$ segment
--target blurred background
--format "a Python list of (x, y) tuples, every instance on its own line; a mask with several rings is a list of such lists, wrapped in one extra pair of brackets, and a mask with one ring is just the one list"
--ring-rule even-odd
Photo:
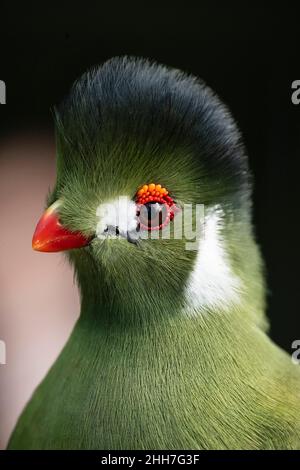
[(7, 365), (0, 365), (0, 448), (4, 448), (18, 415), (31, 394), (61, 350), (79, 313), (79, 298), (71, 270), (61, 254), (46, 255), (31, 250), (31, 237), (37, 221), (44, 207), (45, 197), (55, 178), (55, 147), (51, 108), (62, 99), (75, 79), (88, 68), (113, 56), (125, 54), (147, 57), (202, 77), (229, 106), (241, 129), (248, 152), (255, 183), (254, 192), (254, 220), (257, 238), (265, 259), (269, 291), (268, 308), (272, 338), (290, 353), (292, 340), (300, 339), (299, 307), (300, 302), (299, 275), (300, 256), (299, 241), (299, 185), (300, 107), (291, 103), (292, 82), (300, 78), (299, 53), (299, 12), (295, 10), (247, 6), (247, 1), (240, 8), (196, 6), (183, 8), (145, 5), (137, 7), (113, 4), (104, 7), (100, 2), (69, 7), (27, 3), (15, 6), (12, 2), (1, 1), (0, 60), (0, 79), (6, 82), (7, 104), (0, 107), (0, 340), (6, 341)]

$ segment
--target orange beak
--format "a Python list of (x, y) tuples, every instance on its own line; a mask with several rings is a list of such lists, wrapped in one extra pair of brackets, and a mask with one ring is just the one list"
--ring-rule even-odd
[(86, 237), (79, 232), (73, 232), (63, 227), (59, 220), (57, 209), (59, 205), (59, 201), (57, 201), (49, 207), (44, 213), (39, 220), (34, 233), (32, 241), (32, 246), (34, 250), (42, 252), (57, 252), (82, 247), (88, 245), (91, 239)]

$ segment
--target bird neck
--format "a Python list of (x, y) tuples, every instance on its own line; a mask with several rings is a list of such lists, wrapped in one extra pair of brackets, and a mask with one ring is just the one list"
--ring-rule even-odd
[[(93, 305), (83, 302), (81, 315), (74, 330), (71, 341), (76, 350), (84, 351), (85, 361), (91, 360), (96, 364), (103, 364), (103, 357), (106, 357), (107, 363), (116, 362), (120, 369), (125, 362), (135, 368), (138, 360), (142, 364), (152, 364), (153, 374), (167, 358), (170, 362), (174, 361), (174, 371), (183, 364), (188, 363), (197, 357), (201, 357), (201, 362), (204, 369), (206, 364), (222, 359), (222, 351), (231, 350), (236, 352), (255, 337), (259, 332), (259, 327), (253, 324), (252, 314), (246, 303), (231, 312), (219, 310), (208, 310), (197, 317), (189, 317), (183, 314), (163, 315), (159, 318), (136, 321), (132, 321), (132, 317), (127, 320), (119, 317), (118, 322), (112, 311), (113, 319), (109, 318), (109, 312), (104, 316), (103, 305)], [(92, 368), (90, 380), (97, 381), (98, 376)], [(216, 355), (212, 359), (212, 352)]]

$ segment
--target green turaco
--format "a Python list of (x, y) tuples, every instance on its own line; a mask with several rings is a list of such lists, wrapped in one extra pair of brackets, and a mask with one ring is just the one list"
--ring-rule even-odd
[(43, 252), (66, 250), (66, 255), (74, 267), (81, 296), (81, 314), (65, 347), (23, 411), (9, 442), (11, 449), (300, 449), (300, 371), (288, 355), (269, 340), (265, 315), (265, 290), (261, 255), (254, 239), (251, 221), (251, 182), (247, 160), (238, 130), (228, 110), (202, 81), (179, 71), (138, 58), (114, 58), (84, 74), (73, 86), (69, 95), (55, 113), (57, 148), (57, 182), (47, 201), (47, 209), (38, 224), (33, 240), (33, 248)]

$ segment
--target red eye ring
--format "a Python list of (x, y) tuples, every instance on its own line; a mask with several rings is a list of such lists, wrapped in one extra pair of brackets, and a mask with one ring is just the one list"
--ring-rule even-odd
[[(150, 231), (155, 230), (160, 230), (168, 224), (174, 217), (175, 213), (179, 210), (176, 206), (173, 199), (169, 195), (168, 191), (165, 188), (158, 184), (151, 183), (140, 188), (136, 194), (137, 214), (139, 221), (140, 227), (142, 230), (146, 230)], [(159, 224), (158, 222), (157, 225), (149, 225), (149, 219), (143, 221), (141, 215), (142, 206), (149, 208), (150, 205), (157, 203), (161, 205), (158, 215)], [(164, 211), (164, 219), (161, 218)], [(148, 221), (148, 224), (144, 223)]]

